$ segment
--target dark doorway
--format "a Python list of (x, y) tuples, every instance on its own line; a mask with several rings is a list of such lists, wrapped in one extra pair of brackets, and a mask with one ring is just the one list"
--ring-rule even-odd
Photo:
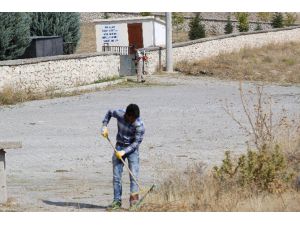
[[(143, 48), (143, 38), (142, 23), (131, 23), (133, 24), (128, 24), (128, 32), (129, 46), (135, 45), (137, 49), (138, 48)], [(132, 55), (132, 52), (131, 53)]]

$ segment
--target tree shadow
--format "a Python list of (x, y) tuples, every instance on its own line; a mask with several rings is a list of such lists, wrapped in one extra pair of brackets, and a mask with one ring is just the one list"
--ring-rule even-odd
[(73, 207), (77, 209), (87, 208), (94, 209), (106, 209), (107, 207), (108, 206), (104, 206), (98, 205), (90, 204), (75, 202), (56, 202), (47, 200), (43, 200), (42, 199), (43, 203), (50, 205), (65, 207)]

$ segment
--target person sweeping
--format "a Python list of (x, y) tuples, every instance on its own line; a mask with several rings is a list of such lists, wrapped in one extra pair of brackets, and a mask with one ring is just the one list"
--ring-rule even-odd
[[(116, 152), (112, 155), (113, 173), (113, 180), (114, 198), (110, 208), (115, 209), (122, 207), (122, 179), (123, 165), (123, 160), (127, 159), (129, 168), (132, 173), (130, 176), (130, 207), (134, 206), (138, 202), (139, 198), (139, 187), (137, 183), (139, 172), (139, 146), (143, 139), (145, 131), (144, 124), (140, 116), (140, 111), (138, 105), (134, 104), (127, 105), (126, 111), (121, 109), (117, 110), (109, 110), (106, 114), (102, 122), (103, 124), (101, 131), (102, 137), (108, 138), (108, 130), (107, 126), (112, 116), (117, 119), (118, 132), (116, 138)], [(132, 174), (134, 177), (133, 179)]]

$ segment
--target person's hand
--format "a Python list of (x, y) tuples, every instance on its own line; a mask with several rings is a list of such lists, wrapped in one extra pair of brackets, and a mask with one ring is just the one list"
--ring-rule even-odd
[(104, 138), (108, 138), (108, 128), (105, 126), (103, 126), (101, 132), (101, 134)]
[(120, 159), (125, 155), (125, 151), (123, 150), (115, 152), (116, 157), (119, 159)]

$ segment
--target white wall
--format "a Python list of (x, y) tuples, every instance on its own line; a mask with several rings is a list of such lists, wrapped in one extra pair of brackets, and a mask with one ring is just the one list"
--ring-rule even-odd
[[(96, 38), (97, 52), (101, 52), (102, 51), (102, 47), (104, 44), (106, 39), (107, 41), (108, 39), (109, 46), (128, 46), (128, 35), (127, 24), (125, 23), (110, 23), (106, 24), (98, 24), (95, 26), (96, 32)], [(112, 32), (102, 32), (106, 30), (115, 30)], [(114, 33), (117, 35), (110, 35), (110, 33)], [(107, 37), (107, 36), (110, 36), (104, 40), (103, 37)], [(110, 28), (105, 28), (106, 26)], [(113, 37), (116, 36), (116, 38)], [(109, 35), (104, 35), (107, 34)]]
[[(128, 29), (127, 24), (134, 23), (142, 23), (143, 36), (143, 40), (144, 48), (161, 45), (165, 45), (165, 29), (166, 31), (165, 25), (162, 24), (153, 20), (138, 20), (121, 21), (115, 21), (100, 23), (95, 24), (96, 34), (96, 40), (97, 52), (101, 52), (104, 44), (107, 39), (110, 46), (129, 46), (128, 39)], [(109, 31), (112, 30), (112, 32)]]
[[(278, 44), (292, 41), (299, 42), (300, 38), (300, 26), (297, 28), (286, 28), (267, 32), (262, 30), (260, 33), (255, 32), (251, 33), (242, 33), (238, 35), (232, 36), (228, 35), (228, 37), (222, 36), (212, 38), (200, 39), (200, 42), (194, 41), (183, 43), (181, 45), (177, 44), (173, 45), (173, 55), (174, 65), (178, 62), (186, 60), (191, 62), (219, 55), (221, 53), (238, 51), (242, 49), (247, 47), (254, 48), (261, 47), (270, 44)], [(159, 50), (155, 50), (148, 53), (149, 60), (148, 67), (149, 68), (148, 73), (154, 73), (158, 69), (159, 61)], [(165, 66), (165, 49), (163, 49), (161, 58), (162, 60), (162, 65)]]
[(33, 91), (40, 91), (62, 89), (86, 84), (90, 84), (98, 80), (110, 78), (115, 76), (119, 76), (120, 57), (117, 55), (98, 53), (92, 54), (68, 55), (47, 57), (19, 60), (12, 60), (0, 62), (0, 90), (5, 87), (12, 87), (18, 89), (25, 89)]
[(165, 25), (161, 24), (157, 22), (154, 22), (155, 34), (155, 46), (159, 46), (163, 45), (163, 46), (165, 45), (166, 37), (166, 29)]
[(153, 46), (154, 45), (153, 36), (153, 21), (145, 21), (142, 23), (143, 37), (143, 42), (144, 48)]

